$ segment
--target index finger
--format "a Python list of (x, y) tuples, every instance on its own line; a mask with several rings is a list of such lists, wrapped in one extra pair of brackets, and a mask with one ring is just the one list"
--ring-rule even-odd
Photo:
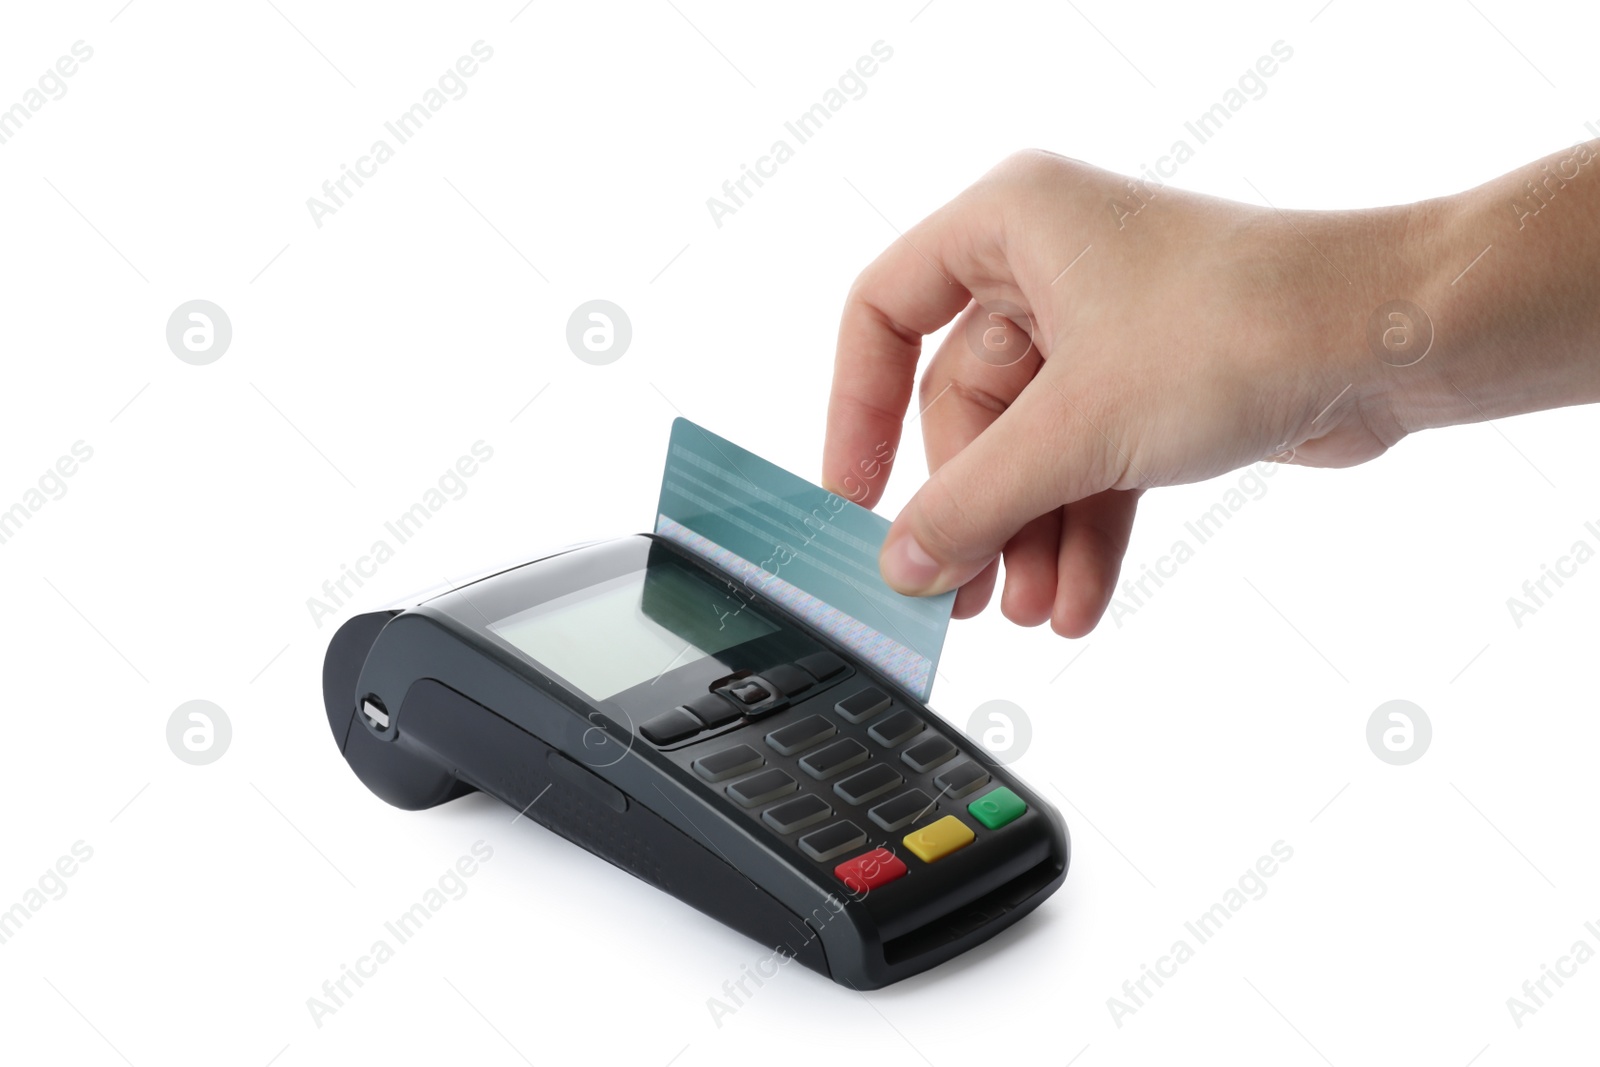
[(823, 486), (868, 508), (880, 499), (901, 437), (902, 423), (912, 392), (923, 337), (948, 324), (969, 302), (975, 289), (985, 288), (999, 254), (999, 228), (988, 226), (974, 197), (960, 197), (905, 233), (865, 269), (851, 288), (842, 314), (828, 412), (823, 467)]

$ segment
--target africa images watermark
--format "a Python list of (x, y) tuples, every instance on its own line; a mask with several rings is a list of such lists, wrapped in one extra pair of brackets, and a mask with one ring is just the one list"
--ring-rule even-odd
[(67, 894), (68, 888), (66, 880), (76, 874), (81, 864), (88, 862), (94, 855), (93, 848), (81, 839), (70, 845), (70, 854), (63, 854), (38, 877), (36, 884), (23, 892), (19, 901), (0, 913), (0, 945), (6, 944), (19, 933), (25, 924), (51, 901), (59, 901)]
[(67, 479), (76, 474), (82, 464), (88, 462), (94, 455), (93, 448), (84, 441), (79, 439), (70, 447), (70, 454), (62, 455), (40, 475), (35, 486), (24, 491), (17, 503), (0, 511), (0, 544), (6, 544), (16, 536), (25, 524), (49, 502), (60, 500), (68, 491)]
[(405, 544), (451, 501), (460, 499), (468, 493), (468, 482), (494, 455), (493, 447), (481, 439), (471, 446), (469, 455), (461, 455), (414, 504), (395, 518), (383, 524), (387, 536), (376, 539), (365, 554), (358, 557), (353, 565), (341, 563), (339, 576), (324, 581), (320, 596), (307, 597), (306, 605), (313, 623), (320, 629), (325, 619), (333, 617), (355, 593), (351, 586), (362, 588), (365, 579), (375, 577), (379, 567), (394, 557), (397, 546)]
[[(726, 1020), (747, 1004), (750, 998), (769, 980), (776, 977), (784, 966), (794, 958), (794, 951), (784, 946), (779, 946), (771, 952), (755, 961), (754, 965), (747, 963), (741, 964), (739, 977), (725, 980), (721, 989), (722, 997), (712, 996), (707, 998), (706, 1005), (712, 1021), (719, 1030)], [(755, 988), (748, 988), (751, 982)]]
[(420, 900), (382, 926), (386, 935), (376, 938), (367, 952), (357, 958), (353, 967), (342, 963), (337, 977), (324, 981), (319, 995), (307, 997), (306, 1005), (315, 1026), (320, 1029), (325, 1023), (325, 1019), (341, 1010), (364, 985), (364, 980), (376, 977), (379, 967), (393, 959), (397, 948), (412, 939), (448, 902), (461, 900), (468, 893), (468, 882), (493, 855), (493, 848), (481, 839), (470, 845), (469, 853), (461, 856), (421, 896)]
[(1184, 129), (1196, 141), (1193, 145), (1183, 136), (1175, 140), (1167, 153), (1157, 158), (1152, 167), (1141, 164), (1141, 178), (1128, 178), (1124, 184), (1125, 198), (1108, 197), (1108, 206), (1119, 230), (1125, 228), (1127, 220), (1139, 214), (1166, 184), (1163, 180), (1173, 178), (1180, 168), (1194, 157), (1198, 148), (1216, 136), (1232, 118), (1251, 101), (1260, 99), (1268, 93), (1267, 80), (1295, 55), (1293, 48), (1281, 39), (1270, 45), (1270, 54), (1261, 56), (1237, 80), (1236, 86), (1226, 90), (1218, 101), (1191, 121), (1184, 122)]
[[(821, 503), (802, 515), (798, 527), (787, 511), (781, 516), (795, 535), (793, 542), (776, 542), (772, 554), (736, 581), (730, 578), (727, 584), (738, 607), (730, 611), (719, 611), (719, 629), (726, 625), (726, 618), (740, 614), (755, 601), (758, 591), (754, 583), (759, 582), (763, 587), (780, 578), (782, 568), (796, 560), (822, 534), (837, 515), (850, 503), (859, 504), (869, 493), (869, 486), (853, 473), (842, 479), (847, 497), (829, 492)], [(892, 465), (897, 450), (886, 441), (879, 441), (871, 456), (857, 461), (855, 468), (867, 481), (877, 477)]]
[[(1596, 547), (1586, 538), (1579, 537), (1571, 546), (1568, 552), (1556, 558), (1554, 565), (1541, 563), (1541, 573), (1536, 577), (1525, 580), (1521, 588), (1522, 597), (1514, 595), (1507, 598), (1506, 607), (1516, 628), (1522, 628), (1525, 618), (1536, 613), (1564, 586), (1565, 582), (1577, 576), (1579, 567), (1594, 559), (1597, 554)], [(1600, 544), (1600, 526), (1594, 521), (1585, 522), (1585, 532)]]
[(322, 183), (322, 197), (312, 196), (305, 202), (316, 229), (322, 229), (325, 217), (338, 213), (365, 183), (364, 179), (375, 178), (379, 167), (395, 158), (397, 148), (410, 142), (449, 101), (462, 99), (468, 92), (467, 80), (477, 74), (481, 65), (494, 57), (493, 47), (480, 40), (470, 46), (471, 55), (462, 55), (422, 95), (419, 102), (413, 104), (394, 119), (384, 123), (384, 128), (393, 141), (380, 137), (373, 142), (366, 153), (357, 158), (354, 167), (341, 163), (339, 176)]
[[(721, 989), (722, 997), (712, 996), (707, 998), (706, 1005), (712, 1021), (719, 1030), (728, 1018), (737, 1013), (767, 981), (773, 978), (806, 946), (820, 936), (822, 928), (843, 912), (848, 905), (846, 901), (831, 893), (805, 919), (803, 936), (798, 947), (791, 943), (781, 944), (751, 965), (741, 963), (740, 976), (725, 981)], [(885, 846), (871, 852), (872, 862), (861, 872), (867, 882), (858, 882), (846, 878), (846, 895), (852, 903), (861, 901), (871, 892), (870, 881), (877, 876), (881, 866), (897, 859), (892, 849)], [(755, 989), (747, 987), (752, 982)]]
[[(1552, 204), (1559, 193), (1582, 173), (1582, 168), (1594, 162), (1600, 154), (1588, 144), (1581, 142), (1572, 146), (1567, 155), (1556, 161), (1554, 170), (1549, 163), (1540, 163), (1540, 176), (1537, 181), (1530, 179), (1523, 181), (1525, 195), (1513, 197), (1508, 204), (1517, 220), (1519, 231), (1526, 228), (1528, 220), (1537, 216)], [(1591, 122), (1585, 122), (1586, 129), (1600, 138), (1600, 128)]]
[(860, 100), (868, 91), (867, 80), (895, 55), (893, 48), (881, 39), (871, 45), (870, 54), (861, 56), (839, 76), (835, 86), (826, 90), (819, 101), (783, 126), (789, 138), (781, 137), (774, 140), (766, 153), (757, 158), (754, 165), (741, 164), (741, 174), (722, 183), (721, 197), (709, 196), (705, 204), (717, 229), (723, 228), (725, 217), (735, 214), (764, 184), (763, 179), (775, 178), (779, 167), (794, 158), (797, 147), (808, 142), (851, 100)]
[(18, 102), (0, 111), (0, 146), (9, 143), (33, 117), (50, 102), (62, 99), (68, 92), (67, 80), (80, 71), (80, 64), (88, 62), (94, 55), (94, 50), (82, 39), (71, 44), (70, 55), (63, 55), (37, 79), (36, 86), (26, 89)]
[(1198, 549), (1217, 535), (1227, 523), (1249, 503), (1264, 498), (1269, 488), (1265, 479), (1274, 475), (1282, 464), (1274, 460), (1261, 460), (1244, 472), (1216, 503), (1192, 520), (1185, 522), (1184, 528), (1189, 536), (1176, 539), (1167, 552), (1151, 563), (1142, 563), (1138, 575), (1128, 577), (1121, 583), (1108, 608), (1111, 619), (1120, 630), (1124, 621), (1146, 606), (1156, 591), (1177, 575), (1179, 567), (1193, 559)]
[[(1506, 1007), (1516, 1028), (1523, 1028), (1526, 1018), (1537, 1013), (1565, 984), (1564, 979), (1571, 979), (1577, 975), (1579, 967), (1595, 958), (1596, 950), (1585, 938), (1579, 938), (1573, 943), (1568, 952), (1557, 958), (1554, 967), (1541, 963), (1539, 977), (1524, 981), (1520, 989), (1521, 997), (1514, 995), (1507, 998)], [(1600, 941), (1600, 926), (1593, 920), (1584, 923), (1584, 932)]]
[(1184, 930), (1195, 940), (1192, 946), (1184, 936), (1175, 940), (1168, 951), (1156, 959), (1154, 966), (1141, 963), (1139, 977), (1123, 981), (1120, 996), (1109, 996), (1106, 1003), (1113, 1022), (1119, 1030), (1124, 1024), (1124, 1019), (1146, 1006), (1167, 979), (1175, 977), (1180, 966), (1194, 958), (1197, 948), (1213, 939), (1249, 901), (1262, 899), (1268, 892), (1268, 881), (1294, 854), (1293, 848), (1280, 839), (1272, 844), (1269, 855), (1262, 855), (1222, 895), (1220, 900), (1193, 920), (1184, 923)]

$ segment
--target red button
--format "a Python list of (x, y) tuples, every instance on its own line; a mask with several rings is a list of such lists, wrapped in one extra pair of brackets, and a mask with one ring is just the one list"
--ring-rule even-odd
[(860, 893), (887, 884), (907, 874), (907, 865), (886, 848), (879, 848), (841, 863), (833, 871), (852, 892)]

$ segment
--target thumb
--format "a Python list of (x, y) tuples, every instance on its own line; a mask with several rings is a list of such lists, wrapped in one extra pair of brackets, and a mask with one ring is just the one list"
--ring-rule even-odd
[(976, 577), (1026, 523), (1043, 514), (1112, 486), (1118, 475), (1107, 462), (1107, 454), (1118, 455), (1108, 439), (1054, 383), (1043, 379), (1044, 370), (1006, 411), (968, 445), (932, 474), (894, 521), (880, 554), (880, 568), (886, 583), (904, 595), (929, 596), (957, 588)]

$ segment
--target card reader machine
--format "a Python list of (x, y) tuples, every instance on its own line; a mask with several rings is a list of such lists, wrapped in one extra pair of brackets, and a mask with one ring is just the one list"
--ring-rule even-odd
[(884, 676), (764, 598), (664, 538), (639, 534), (572, 550), (503, 571), (407, 608), (354, 616), (332, 638), (324, 667), (324, 699), (334, 737), (354, 773), (380, 798), (405, 809), (423, 809), (478, 790), (707, 914), (853, 989), (874, 989), (923, 971), (997, 934), (1038, 905), (1063, 882), (1069, 861), (1068, 839), (1060, 817), (1040, 796)]

